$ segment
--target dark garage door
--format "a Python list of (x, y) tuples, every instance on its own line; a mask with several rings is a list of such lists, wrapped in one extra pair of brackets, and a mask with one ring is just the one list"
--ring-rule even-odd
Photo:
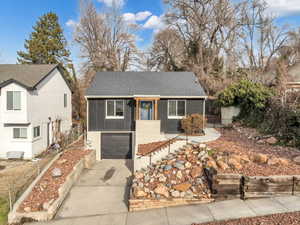
[(117, 133), (119, 134), (113, 133), (109, 133), (105, 134), (101, 134), (101, 158), (104, 159), (131, 159), (132, 157), (132, 134), (126, 133)]

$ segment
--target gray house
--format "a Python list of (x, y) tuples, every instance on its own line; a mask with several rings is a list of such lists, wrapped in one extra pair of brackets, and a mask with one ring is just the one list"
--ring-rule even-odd
[(118, 159), (131, 158), (135, 159), (138, 149), (138, 145), (159, 141), (166, 140), (166, 134), (175, 134), (182, 133), (180, 122), (182, 118), (190, 114), (196, 113), (205, 114), (205, 101), (207, 96), (193, 73), (187, 72), (98, 72), (86, 93), (87, 106), (87, 143), (97, 151), (97, 159)]

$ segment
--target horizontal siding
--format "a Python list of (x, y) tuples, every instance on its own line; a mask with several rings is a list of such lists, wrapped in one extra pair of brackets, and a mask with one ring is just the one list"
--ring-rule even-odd
[(125, 99), (125, 106), (124, 119), (106, 119), (105, 116), (106, 111), (105, 106), (105, 99), (90, 99), (88, 100), (89, 108), (89, 116), (88, 114), (89, 121), (88, 119), (89, 125), (89, 131), (133, 131), (134, 129), (134, 100), (130, 99)]
[[(159, 101), (159, 118), (161, 121), (161, 131), (167, 133), (174, 133), (183, 132), (181, 128), (181, 120), (179, 119), (168, 119), (168, 99), (163, 99)], [(204, 100), (202, 99), (187, 99), (186, 102), (186, 110), (187, 115), (189, 115), (195, 113), (202, 114), (203, 112), (203, 104)]]

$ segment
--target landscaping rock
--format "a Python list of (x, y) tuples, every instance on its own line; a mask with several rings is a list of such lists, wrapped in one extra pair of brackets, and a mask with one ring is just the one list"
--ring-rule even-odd
[(190, 183), (184, 182), (186, 183), (182, 183), (174, 186), (174, 189), (178, 191), (185, 192), (192, 186)]
[(238, 170), (242, 169), (243, 168), (241, 164), (234, 158), (230, 158), (228, 161), (228, 164), (234, 168)]
[(140, 172), (138, 172), (135, 174), (135, 178), (138, 179), (142, 179), (144, 176), (144, 174)]
[(30, 207), (26, 207), (25, 206), (24, 211), (28, 213), (31, 212), (31, 208)]
[(300, 156), (297, 156), (293, 158), (293, 160), (296, 164), (300, 165)]
[(52, 171), (52, 177), (56, 178), (57, 177), (61, 177), (62, 176), (62, 172), (60, 168), (54, 168)]
[(275, 137), (271, 137), (266, 139), (265, 138), (265, 142), (272, 145), (276, 144), (278, 141)]
[(216, 163), (218, 167), (222, 169), (223, 170), (227, 170), (229, 167), (226, 163), (220, 160), (219, 159)]
[(165, 167), (164, 165), (164, 170), (167, 171), (172, 169), (173, 167), (170, 165), (166, 165)]
[(162, 183), (166, 182), (167, 178), (162, 174), (160, 174), (158, 179), (159, 181), (160, 182), (164, 182)]
[(144, 192), (142, 188), (135, 188), (134, 191), (134, 196), (138, 198), (142, 198), (147, 196), (147, 193), (145, 191)]
[(169, 197), (169, 193), (168, 189), (165, 185), (161, 184), (159, 184), (154, 190), (155, 193), (159, 195), (161, 195), (167, 198)]
[(181, 171), (180, 170), (176, 173), (176, 177), (181, 180), (183, 176)]
[(180, 192), (178, 191), (172, 191), (171, 194), (171, 196), (175, 198), (179, 198), (180, 196)]
[(193, 178), (194, 178), (198, 177), (202, 175), (203, 171), (202, 167), (194, 167), (191, 172), (192, 179)]
[(267, 163), (268, 159), (268, 156), (264, 154), (256, 154), (253, 156), (253, 160), (254, 162), (263, 164)]
[(185, 168), (184, 164), (179, 162), (175, 162), (174, 167), (180, 170), (181, 170)]
[(210, 159), (206, 164), (207, 167), (210, 168), (214, 168), (216, 171), (218, 169), (217, 165), (215, 161), (216, 160)]
[(193, 165), (189, 162), (186, 162), (185, 165), (186, 168), (189, 168)]

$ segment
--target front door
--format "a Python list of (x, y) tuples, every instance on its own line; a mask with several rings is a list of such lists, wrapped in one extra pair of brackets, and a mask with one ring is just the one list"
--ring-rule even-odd
[(153, 101), (141, 101), (140, 104), (140, 119), (143, 120), (152, 120), (153, 118)]

